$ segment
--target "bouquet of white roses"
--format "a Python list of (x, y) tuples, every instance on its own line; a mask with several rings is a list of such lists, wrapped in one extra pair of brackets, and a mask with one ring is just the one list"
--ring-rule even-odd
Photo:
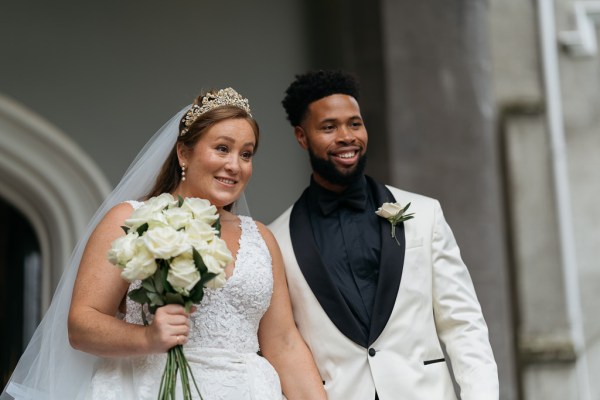
[[(168, 304), (181, 304), (189, 311), (193, 304), (201, 303), (205, 287), (218, 288), (225, 284), (225, 268), (233, 259), (225, 243), (220, 237), (220, 224), (217, 209), (207, 200), (195, 198), (176, 199), (168, 193), (146, 200), (143, 205), (134, 211), (123, 227), (126, 235), (118, 238), (114, 241), (108, 254), (109, 261), (121, 269), (121, 276), (128, 282), (141, 281), (141, 287), (130, 291), (128, 296), (133, 300), (147, 306), (149, 312), (154, 313), (158, 307)], [(182, 346), (178, 345), (169, 350), (159, 392), (158, 399), (175, 399), (176, 378), (179, 370), (185, 399), (192, 398), (189, 381), (190, 375), (199, 394), (199, 390), (183, 352)], [(142, 309), (142, 318), (145, 324), (149, 324)]]

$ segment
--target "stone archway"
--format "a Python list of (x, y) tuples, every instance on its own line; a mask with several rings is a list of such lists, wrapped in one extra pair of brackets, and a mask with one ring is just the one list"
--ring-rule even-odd
[(111, 190), (109, 183), (94, 162), (67, 136), (51, 124), (23, 106), (0, 94), (0, 196), (13, 205), (29, 220), (39, 240), (42, 260), (42, 282), (41, 309), (46, 311), (54, 290), (59, 281), (68, 257), (91, 216), (98, 206)]

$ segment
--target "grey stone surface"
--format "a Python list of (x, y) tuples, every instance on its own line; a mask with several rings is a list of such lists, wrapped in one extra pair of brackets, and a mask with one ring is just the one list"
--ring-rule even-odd
[(392, 182), (401, 187), (438, 198), (461, 247), (463, 258), (469, 267), (490, 331), (490, 337), (499, 368), (502, 399), (515, 399), (517, 394), (509, 281), (505, 237), (505, 220), (499, 160), (498, 138), (494, 129), (487, 10), (483, 2), (464, 1), (454, 2), (404, 2), (384, 1), (382, 7), (385, 54), (387, 121), (390, 142), (389, 153)]

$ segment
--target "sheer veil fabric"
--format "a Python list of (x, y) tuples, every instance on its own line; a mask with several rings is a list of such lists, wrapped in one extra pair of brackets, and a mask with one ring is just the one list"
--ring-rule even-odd
[[(142, 149), (130, 166), (117, 186), (101, 205), (89, 223), (71, 256), (56, 290), (51, 304), (14, 371), (6, 387), (0, 396), (0, 400), (36, 400), (81, 399), (86, 395), (98, 357), (74, 349), (69, 345), (67, 326), (67, 321), (73, 287), (82, 254), (89, 236), (108, 210), (123, 201), (140, 199), (144, 197), (151, 188), (161, 168), (177, 139), (180, 120), (192, 105), (187, 105), (160, 128)], [(237, 214), (249, 215), (249, 211), (243, 194), (233, 207)]]

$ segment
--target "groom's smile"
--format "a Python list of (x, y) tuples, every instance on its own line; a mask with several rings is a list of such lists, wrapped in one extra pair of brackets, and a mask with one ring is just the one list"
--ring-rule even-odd
[(346, 148), (342, 148), (336, 151), (332, 151), (328, 154), (330, 154), (330, 159), (332, 159), (342, 167), (353, 167), (358, 161), (359, 156), (361, 151), (360, 147), (356, 146), (355, 148), (351, 149)]
[(313, 102), (309, 105), (308, 110), (300, 126), (295, 127), (296, 138), (301, 146), (308, 150), (315, 179), (324, 187), (334, 191), (341, 191), (363, 173), (366, 160), (366, 155), (368, 136), (357, 101), (352, 96), (341, 94), (334, 94)]

